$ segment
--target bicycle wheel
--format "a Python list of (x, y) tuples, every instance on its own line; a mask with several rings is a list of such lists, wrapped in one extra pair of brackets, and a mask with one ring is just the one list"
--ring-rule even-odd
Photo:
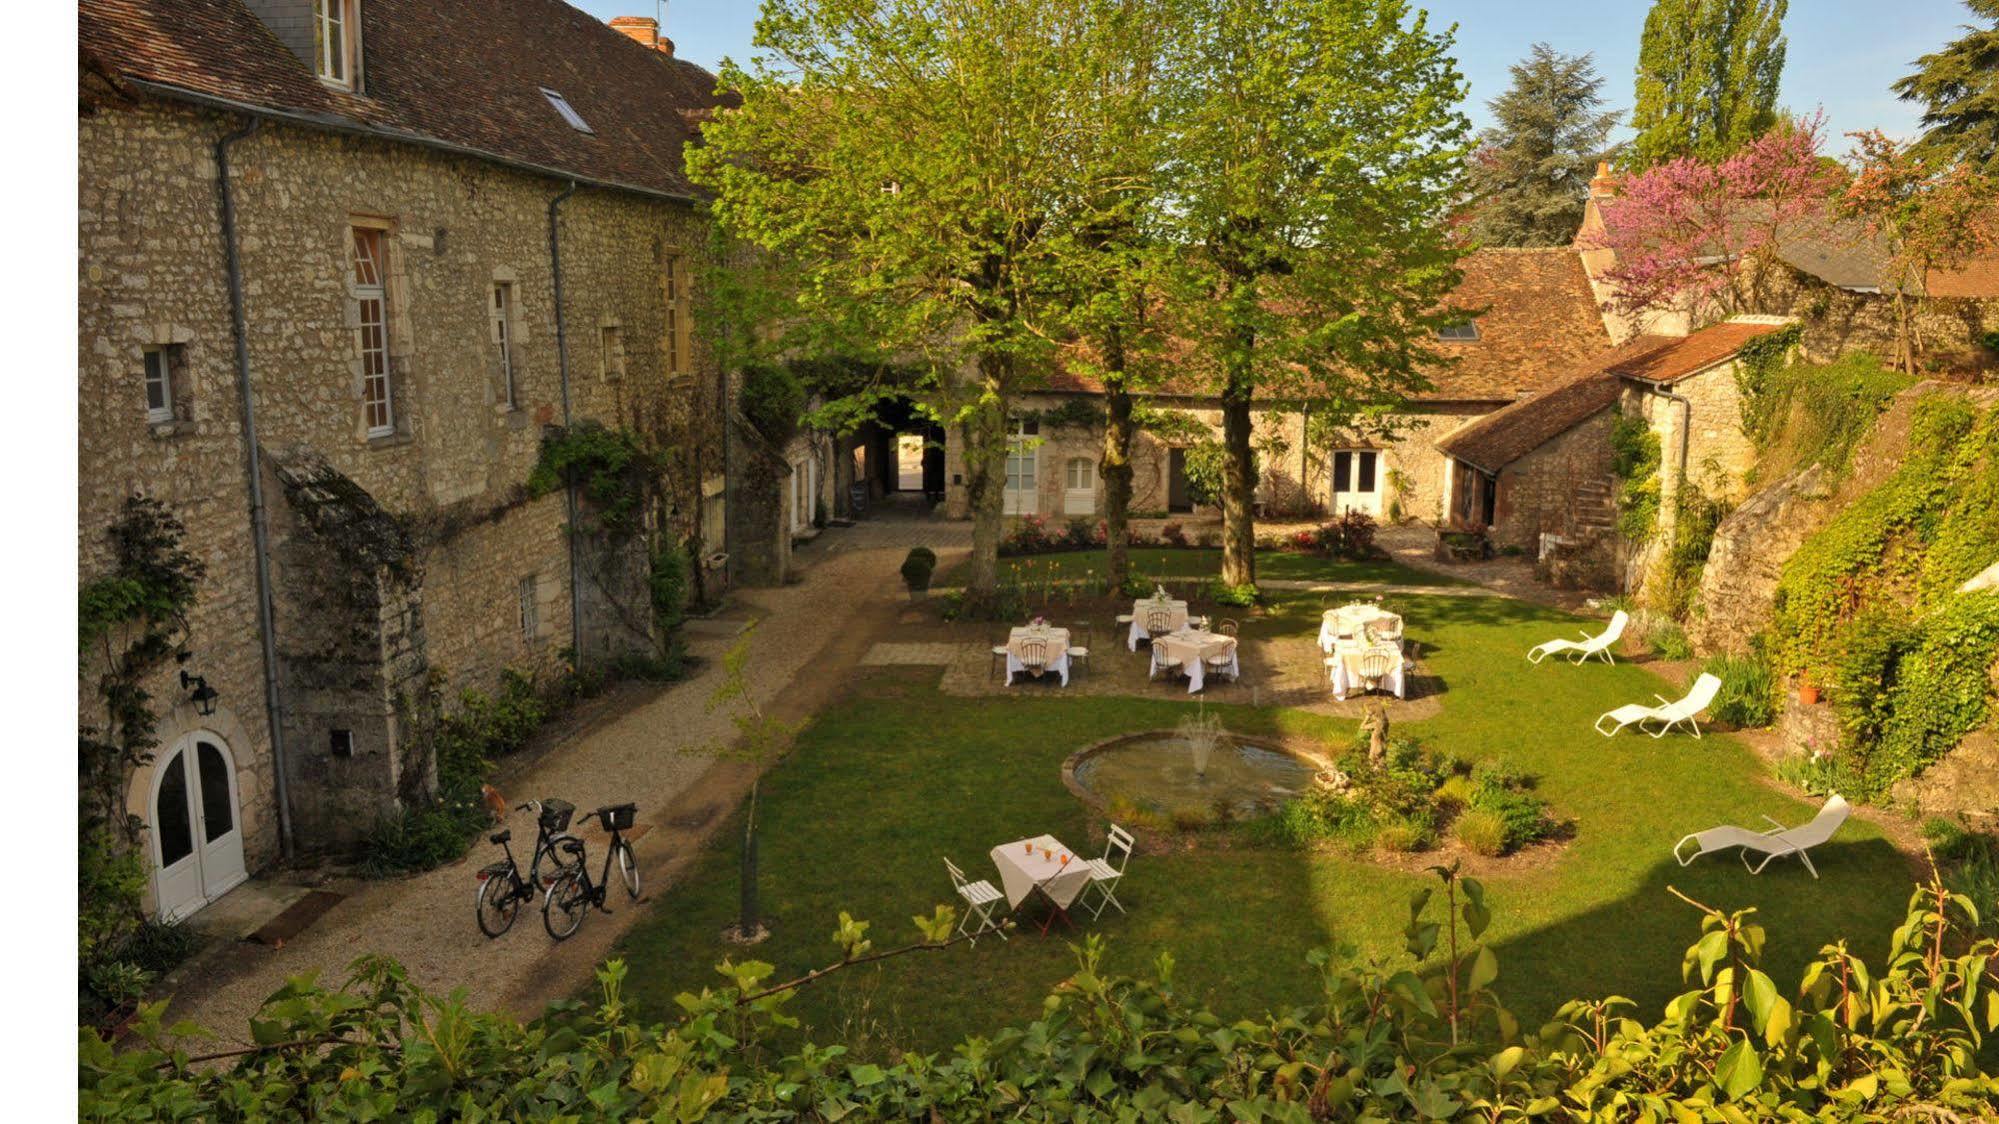
[(636, 900), (640, 893), (640, 875), (635, 855), (629, 844), (621, 840), (617, 843), (616, 857), (617, 863), (624, 885), (632, 899)]
[(522, 898), (512, 892), (514, 885), (512, 877), (494, 873), (481, 881), (476, 900), (476, 911), (479, 928), (488, 938), (497, 938), (509, 930), (516, 919)]
[(542, 910), (545, 929), (554, 940), (561, 941), (572, 935), (577, 930), (590, 905), (584, 874), (578, 869), (565, 867), (550, 886), (544, 898)]

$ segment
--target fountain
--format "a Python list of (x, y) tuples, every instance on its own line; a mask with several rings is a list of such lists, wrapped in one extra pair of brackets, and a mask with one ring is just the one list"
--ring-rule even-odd
[(1069, 758), (1064, 767), (1065, 782), (1079, 797), (1103, 810), (1120, 803), (1171, 819), (1209, 820), (1221, 813), (1235, 819), (1270, 813), (1309, 788), (1320, 764), (1276, 742), (1227, 734), (1216, 717), (1203, 714), (1183, 720), (1175, 730), (1126, 735), (1085, 748)]

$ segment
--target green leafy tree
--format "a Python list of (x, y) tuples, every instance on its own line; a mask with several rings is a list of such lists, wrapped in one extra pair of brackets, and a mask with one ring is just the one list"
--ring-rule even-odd
[(799, 311), (884, 354), (922, 360), (944, 416), (963, 433), (965, 478), (975, 531), (969, 584), (975, 596), (995, 591), (1011, 401), (1045, 361), (1050, 344), (1035, 322), (1051, 283), (1048, 249), (1064, 201), (1092, 187), (1074, 183), (1062, 149), (1078, 116), (1073, 90), (1089, 1), (937, 4), (928, 0), (768, 0), (756, 26), (757, 58), (749, 69), (725, 62), (721, 82), (739, 98), (704, 125), (702, 144), (688, 150), (689, 175), (715, 194), (714, 215), (734, 235), (782, 257), (794, 270)]
[(1466, 232), (1480, 243), (1503, 246), (1566, 246), (1573, 240), (1582, 221), (1589, 183), (1595, 163), (1611, 154), (1607, 141), (1620, 113), (1603, 109), (1602, 78), (1595, 70), (1593, 55), (1564, 55), (1544, 43), (1535, 43), (1528, 58), (1511, 66), (1512, 84), (1507, 92), (1487, 102), (1495, 123), (1480, 132), (1468, 175), (1473, 204)]
[(765, 768), (783, 754), (797, 732), (797, 727), (766, 713), (757, 699), (747, 670), (756, 626), (753, 622), (724, 655), (722, 680), (709, 699), (709, 709), (728, 707), (737, 738), (727, 745), (708, 747), (701, 751), (723, 760), (742, 763), (751, 770), (750, 788), (743, 812), (743, 832), (740, 852), (739, 917), (729, 936), (746, 944), (760, 940), (768, 933), (761, 916), (758, 888), (758, 854), (761, 775)]
[(1449, 315), (1437, 307), (1460, 277), (1443, 218), (1461, 196), (1470, 125), (1458, 109), (1466, 88), (1450, 52), (1450, 37), (1399, 0), (1189, 0), (1186, 23), (1170, 39), (1173, 161), (1168, 174), (1169, 217), (1175, 240), (1188, 248), (1173, 314), (1175, 331), (1190, 342), (1190, 367), (1212, 376), (1220, 400), (1226, 456), (1222, 582), (1239, 587), (1255, 582), (1251, 402), (1312, 399), (1314, 412), (1340, 413), (1423, 388), (1422, 367), (1435, 357), (1426, 344)]
[(1971, 12), (1986, 21), (1985, 25), (1964, 25), (1964, 35), (1940, 51), (1916, 59), (1917, 72), (1897, 81), (1892, 88), (1904, 100), (1923, 103), (1922, 125), (1928, 130), (1919, 144), (1928, 155), (1950, 162), (1967, 162), (1990, 174), (1999, 174), (1999, 0), (1964, 0)]
[(1780, 29), (1789, 0), (1656, 0), (1646, 19), (1637, 70), (1636, 100), (1631, 123), (1637, 135), (1631, 147), (1636, 165), (1642, 169), (1680, 156), (1718, 162), (1777, 123), (1776, 103), (1787, 43)]

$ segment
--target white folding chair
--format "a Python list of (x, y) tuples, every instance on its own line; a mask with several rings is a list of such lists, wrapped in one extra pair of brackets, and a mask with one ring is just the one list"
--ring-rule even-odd
[(1091, 625), (1083, 624), (1071, 630), (1071, 643), (1067, 650), (1067, 654), (1072, 670), (1087, 668), (1090, 651)]
[(1017, 650), (1017, 658), (1027, 672), (1032, 675), (1039, 675), (1044, 671), (1048, 662), (1048, 646), (1045, 640), (1032, 638), (1021, 641)]
[(1585, 631), (1581, 633), (1583, 639), (1579, 641), (1560, 639), (1545, 642), (1530, 650), (1528, 657), (1531, 663), (1537, 664), (1551, 654), (1570, 653), (1570, 661), (1579, 665), (1592, 657), (1599, 656), (1607, 663), (1615, 663), (1611, 650), (1623, 633), (1629, 621), (1629, 614), (1623, 610), (1617, 610), (1606, 628), (1594, 637)]
[[(957, 929), (959, 934), (968, 936), (971, 944), (975, 945), (977, 936), (988, 931), (996, 932), (1003, 940), (1008, 938), (1003, 926), (992, 914), (997, 903), (1004, 900), (1004, 896), (986, 880), (968, 881), (962, 871), (946, 857), (944, 862), (958, 895), (964, 902), (966, 907)], [(967, 934), (967, 928), (977, 918), (977, 925)]]
[(1390, 654), (1377, 650), (1370, 650), (1362, 656), (1358, 670), (1364, 691), (1372, 692), (1380, 689), (1382, 681), (1392, 672), (1393, 664)]
[[(1639, 704), (1628, 704), (1602, 714), (1595, 724), (1595, 730), (1609, 738), (1626, 726), (1636, 723), (1640, 730), (1645, 730), (1644, 722), (1657, 721), (1660, 729), (1650, 732), (1654, 738), (1660, 738), (1681, 723), (1687, 724), (1696, 738), (1701, 736), (1696, 718), (1713, 700), (1721, 685), (1717, 676), (1705, 672), (1697, 677), (1686, 696), (1676, 701), (1655, 694), (1661, 705), (1650, 707)], [(1611, 723), (1611, 728), (1606, 730), (1604, 724)]]
[[(1680, 866), (1687, 866), (1696, 858), (1714, 851), (1737, 847), (1744, 865), (1753, 874), (1758, 874), (1777, 857), (1796, 856), (1816, 881), (1818, 873), (1808, 854), (1809, 849), (1829, 841), (1850, 815), (1851, 808), (1841, 795), (1833, 794), (1810, 822), (1791, 829), (1768, 816), (1762, 817), (1773, 826), (1770, 831), (1760, 833), (1732, 825), (1725, 825), (1683, 837), (1672, 850)], [(1762, 856), (1761, 861), (1753, 864), (1749, 860), (1752, 850)], [(1697, 845), (1692, 853), (1681, 855), (1689, 841)]]
[(1092, 911), (1092, 918), (1099, 917), (1106, 906), (1115, 906), (1122, 914), (1126, 910), (1113, 892), (1123, 876), (1133, 850), (1134, 836), (1116, 824), (1110, 824), (1104, 856), (1087, 861), (1091, 880), (1079, 897), (1078, 906), (1082, 905), (1081, 897), (1087, 897), (1093, 889), (1098, 898)]

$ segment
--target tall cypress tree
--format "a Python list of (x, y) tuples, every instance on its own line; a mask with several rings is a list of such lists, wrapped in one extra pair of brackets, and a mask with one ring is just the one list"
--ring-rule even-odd
[(1999, 0), (1964, 0), (1971, 12), (1991, 22), (1991, 26), (1966, 25), (1963, 36), (1942, 50), (1916, 59), (1917, 72), (1896, 82), (1892, 88), (1904, 100), (1924, 103), (1922, 123), (1928, 131), (1918, 144), (1925, 154), (1951, 162), (1968, 162), (1990, 174), (1999, 174)]
[(1539, 42), (1526, 59), (1511, 66), (1512, 85), (1505, 93), (1487, 102), (1495, 123), (1481, 131), (1468, 176), (1474, 200), (1467, 232), (1482, 242), (1502, 246), (1556, 246), (1570, 243), (1580, 224), (1593, 165), (1606, 154), (1606, 140), (1620, 113), (1601, 109), (1603, 78), (1596, 73), (1592, 55), (1565, 55)]
[(1769, 129), (1776, 122), (1776, 101), (1787, 46), (1780, 28), (1789, 0), (1657, 0), (1647, 17), (1640, 52), (1632, 125), (1638, 134), (1631, 149), (1636, 166), (1645, 167), (1684, 155), (1712, 162), (1726, 156)]

